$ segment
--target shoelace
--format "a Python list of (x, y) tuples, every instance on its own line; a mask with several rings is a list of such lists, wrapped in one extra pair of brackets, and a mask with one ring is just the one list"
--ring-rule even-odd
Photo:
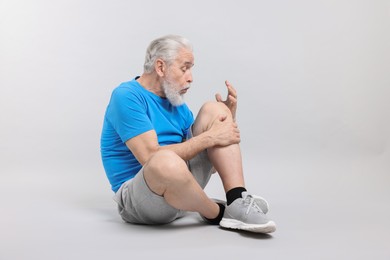
[(257, 197), (253, 195), (249, 195), (249, 194), (244, 198), (243, 199), (244, 202), (249, 204), (248, 208), (247, 209), (246, 214), (248, 214), (249, 213), (251, 208), (253, 208), (259, 212), (262, 212), (263, 213), (259, 206), (255, 203), (255, 199), (257, 198), (261, 198), (262, 197)]

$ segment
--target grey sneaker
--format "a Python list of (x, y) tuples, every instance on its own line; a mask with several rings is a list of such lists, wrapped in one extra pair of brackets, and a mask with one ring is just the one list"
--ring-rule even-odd
[[(268, 214), (267, 213), (269, 210), (269, 205), (267, 201), (263, 198), (259, 196), (253, 195), (251, 195), (254, 199), (255, 202), (260, 208), (264, 214)], [(227, 204), (226, 201), (221, 200), (213, 198), (212, 199), (213, 201), (217, 203), (223, 204), (226, 208)]]
[(267, 214), (269, 210), (269, 205), (267, 201), (263, 198), (259, 196), (254, 195), (250, 195), (254, 198), (254, 201), (260, 208), (264, 214)]
[[(265, 214), (257, 203), (259, 201), (266, 201), (263, 199), (253, 195), (251, 195), (247, 192), (242, 192), (242, 198), (237, 199), (232, 203), (228, 206), (226, 206), (224, 214), (219, 226), (226, 228), (243, 230), (258, 233), (270, 233), (276, 231), (276, 226), (274, 222), (268, 219)], [(266, 203), (267, 207), (268, 211), (268, 203)]]

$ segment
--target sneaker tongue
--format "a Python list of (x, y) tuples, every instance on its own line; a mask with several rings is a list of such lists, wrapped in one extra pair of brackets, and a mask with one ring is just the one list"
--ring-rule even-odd
[(242, 198), (245, 199), (248, 195), (249, 197), (249, 193), (246, 191), (245, 191), (241, 193)]
[(249, 204), (253, 198), (248, 192), (242, 192), (242, 197), (245, 202)]
[(259, 207), (264, 214), (266, 214), (268, 211), (268, 204), (263, 198), (255, 196), (253, 196), (249, 193), (247, 191), (243, 191), (245, 192), (242, 192), (242, 197), (245, 202), (249, 204), (250, 202), (251, 204), (251, 200), (254, 199), (254, 203)]

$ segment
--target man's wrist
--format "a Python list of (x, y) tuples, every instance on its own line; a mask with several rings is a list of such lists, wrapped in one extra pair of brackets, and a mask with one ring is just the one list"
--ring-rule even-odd
[(215, 138), (214, 138), (210, 135), (208, 131), (206, 131), (201, 134), (197, 136), (200, 140), (199, 141), (201, 142), (204, 149), (210, 148), (215, 146)]

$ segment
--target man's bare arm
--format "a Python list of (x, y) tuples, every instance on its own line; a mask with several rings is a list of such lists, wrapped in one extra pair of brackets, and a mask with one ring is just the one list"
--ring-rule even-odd
[(200, 152), (211, 147), (218, 146), (225, 146), (240, 142), (240, 135), (236, 123), (227, 121), (223, 118), (216, 118), (210, 129), (193, 137), (185, 142), (164, 146), (159, 145), (155, 130), (151, 130), (132, 138), (125, 142), (127, 146), (132, 152), (138, 161), (143, 165), (148, 161), (151, 156), (159, 150), (166, 149), (173, 151), (184, 160), (188, 160), (196, 156)]
[(188, 160), (192, 158), (197, 154), (202, 151), (210, 147), (214, 146), (213, 143), (212, 137), (205, 133), (194, 137), (182, 143), (174, 144), (165, 146), (161, 146), (158, 144), (156, 132), (153, 130), (149, 131), (130, 139), (126, 143), (127, 147), (130, 149), (139, 162), (143, 165), (147, 162), (152, 155), (156, 152), (163, 149), (167, 149), (173, 151), (177, 154), (184, 160)]

